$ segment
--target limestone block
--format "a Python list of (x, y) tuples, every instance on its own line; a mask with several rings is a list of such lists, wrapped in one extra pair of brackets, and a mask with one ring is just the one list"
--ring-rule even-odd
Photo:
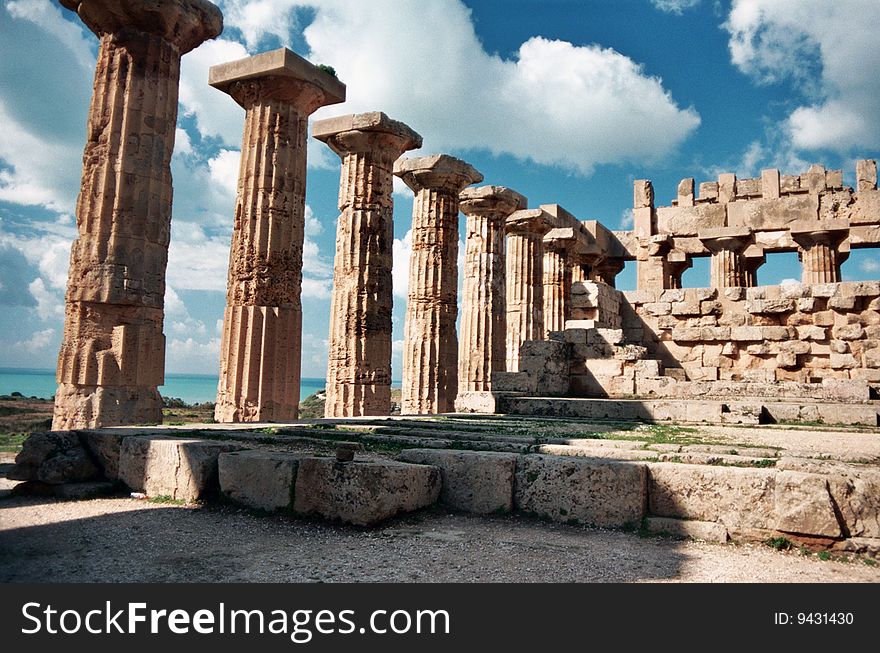
[(857, 163), (857, 170), (856, 174), (857, 180), (857, 191), (871, 191), (877, 189), (877, 165), (875, 160), (859, 160)]
[(826, 476), (795, 471), (782, 471), (777, 474), (775, 481), (775, 529), (783, 532), (839, 538), (842, 532), (836, 516), (827, 478)]
[(495, 392), (501, 392), (532, 393), (536, 392), (536, 379), (529, 374), (518, 372), (492, 372), (492, 386)]
[(243, 446), (237, 443), (195, 439), (155, 436), (125, 437), (120, 452), (119, 479), (134, 491), (142, 492), (151, 497), (167, 496), (173, 499), (191, 502), (202, 498), (218, 488), (218, 458), (221, 453), (242, 450)]
[(119, 480), (119, 463), (121, 447), (123, 440), (132, 434), (126, 430), (114, 430), (103, 429), (80, 431), (80, 438), (84, 445), (103, 472), (104, 477), (110, 480)]
[(693, 207), (658, 207), (656, 211), (658, 230), (662, 233), (670, 233), (679, 236), (696, 236), (700, 230), (712, 228), (721, 228), (725, 226), (726, 214), (725, 207), (718, 204), (700, 204)]
[(513, 505), (513, 492), (517, 455), (505, 453), (460, 451), (429, 449), (407, 449), (396, 458), (401, 461), (439, 467), (442, 482), (440, 501), (451, 508), (469, 513), (484, 514), (512, 511)]
[(587, 343), (605, 343), (615, 345), (622, 343), (624, 340), (623, 329), (595, 329), (588, 332), (587, 337)]
[(294, 511), (304, 515), (317, 515), (324, 518), (362, 526), (370, 526), (401, 513), (414, 511), (432, 505), (439, 497), (441, 485), (440, 471), (437, 467), (390, 461), (357, 461), (341, 463), (329, 458), (305, 457), (300, 460), (295, 483)]
[(844, 354), (832, 353), (830, 356), (830, 367), (833, 369), (851, 369), (859, 366), (858, 362), (852, 354)]
[(781, 298), (779, 299), (752, 300), (746, 302), (746, 309), (749, 313), (758, 314), (769, 314), (790, 312), (794, 310), (794, 301), (789, 298)]
[(655, 302), (644, 305), (644, 308), (649, 314), (657, 316), (670, 314), (672, 306), (670, 302)]
[(774, 516), (775, 470), (695, 465), (685, 465), (674, 463), (650, 463), (649, 467), (649, 512), (653, 515), (723, 523), (732, 534), (746, 532), (750, 529), (772, 529), (775, 524)]
[(702, 301), (700, 304), (700, 310), (701, 314), (705, 315), (714, 314), (721, 314), (723, 311), (723, 307), (721, 303), (716, 301)]
[(809, 297), (804, 297), (797, 299), (796, 309), (799, 311), (808, 313), (813, 311), (815, 307), (815, 298)]
[(796, 326), (797, 335), (800, 340), (825, 341), (826, 337), (826, 329), (822, 327), (813, 325)]
[(863, 338), (865, 334), (863, 327), (859, 324), (848, 324), (846, 325), (836, 326), (832, 328), (832, 336), (836, 339), (849, 341), (856, 340)]
[(841, 312), (850, 311), (854, 309), (856, 301), (856, 296), (849, 296), (835, 295), (828, 299), (827, 305), (829, 309), (832, 309)]
[(219, 482), (221, 493), (234, 502), (261, 510), (273, 511), (292, 508), (295, 477), (301, 454), (261, 450), (249, 450), (219, 454), (218, 460)]
[(701, 340), (701, 329), (696, 327), (675, 327), (672, 331), (672, 339), (678, 342), (695, 342)]
[(644, 516), (647, 484), (646, 468), (643, 464), (608, 460), (537, 455), (524, 455), (517, 459), (514, 493), (514, 503), (517, 509), (563, 522), (575, 522), (610, 528), (637, 525)]
[(15, 460), (15, 465), (6, 475), (8, 479), (22, 481), (37, 481), (49, 484), (90, 481), (100, 478), (100, 470), (93, 460), (75, 432), (64, 431), (58, 432), (32, 433), (25, 441)]
[(762, 338), (766, 340), (786, 340), (796, 336), (796, 331), (793, 327), (773, 326), (760, 327)]
[(728, 327), (702, 327), (700, 330), (700, 339), (706, 341), (722, 341), (730, 339), (730, 332), (732, 330)]
[(764, 339), (762, 327), (746, 326), (742, 327), (731, 327), (731, 339), (735, 341), (759, 341)]
[(798, 363), (797, 355), (791, 352), (782, 352), (777, 355), (776, 360), (779, 367), (786, 368), (792, 368), (797, 367)]
[(844, 341), (840, 340), (831, 340), (829, 343), (830, 351), (838, 354), (842, 354), (850, 352), (850, 347), (848, 343)]
[(830, 311), (823, 311), (817, 312), (813, 314), (813, 321), (815, 325), (822, 326), (833, 326), (835, 323), (834, 312), (829, 310)]

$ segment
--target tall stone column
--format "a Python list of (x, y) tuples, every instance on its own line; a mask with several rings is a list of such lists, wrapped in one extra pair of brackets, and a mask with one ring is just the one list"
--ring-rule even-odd
[(165, 341), (163, 331), (165, 278), (171, 221), (172, 185), (170, 166), (175, 134), (181, 56), (222, 31), (222, 16), (218, 8), (205, 0), (171, 0), (157, 9), (155, 1), (135, 0), (123, 3), (106, 0), (62, 0), (100, 39), (93, 94), (88, 119), (81, 188), (76, 207), (78, 237), (72, 246), (66, 298), (64, 335), (58, 361), (53, 430), (162, 422), (162, 402), (157, 388), (164, 383)]
[(375, 112), (340, 117), (314, 122), (312, 130), (313, 137), (326, 143), (342, 160), (339, 197), (340, 214), (337, 227), (334, 279), (331, 306), (325, 417), (350, 417), (368, 415), (390, 415), (391, 406), (392, 306), (393, 215), (392, 174), (394, 161), (406, 151), (421, 147), (422, 137), (404, 124), (390, 119), (384, 113)]
[(543, 260), (544, 254), (543, 237), (552, 227), (550, 216), (541, 209), (527, 209), (517, 211), (510, 215), (505, 224), (507, 233), (506, 272), (506, 371), (519, 372), (519, 354), (522, 343), (526, 341), (544, 339), (543, 294)]
[(820, 221), (800, 221), (791, 224), (791, 234), (798, 246), (798, 251), (802, 266), (802, 284), (812, 284), (836, 283), (841, 281), (840, 267), (847, 256), (840, 251), (841, 244), (848, 235), (849, 221), (829, 219)]
[(548, 338), (550, 333), (564, 330), (566, 320), (570, 318), (572, 274), (571, 259), (576, 240), (572, 229), (554, 228), (544, 236), (543, 288), (544, 302), (544, 337)]
[(394, 171), (415, 193), (413, 218), (408, 300), (405, 322), (401, 412), (405, 414), (433, 414), (453, 411), (457, 388), (457, 359), (458, 351), (456, 331), (458, 273), (457, 269), (459, 194), (466, 186), (482, 181), (482, 175), (467, 163), (446, 154), (411, 159), (403, 158), (395, 162)]
[(511, 213), (528, 205), (526, 198), (512, 190), (497, 186), (486, 186), (475, 188), (467, 188), (460, 194), (461, 208), (467, 219), (460, 348), (458, 393), (491, 391), (491, 373), (505, 371), (506, 284), (505, 279), (505, 221)]
[(746, 286), (746, 274), (742, 258), (742, 253), (746, 246), (751, 235), (748, 229), (735, 227), (725, 227), (700, 231), (698, 235), (704, 246), (711, 252), (710, 271), (710, 283), (712, 288), (742, 287)]
[(300, 388), (302, 311), (301, 306), (302, 254), (304, 227), (307, 123), (309, 115), (322, 106), (344, 101), (346, 87), (338, 80), (285, 48), (210, 68), (209, 84), (229, 94), (246, 111), (228, 278), (227, 299), (221, 343), (220, 379), (215, 414), (217, 422), (281, 421), (297, 418)]

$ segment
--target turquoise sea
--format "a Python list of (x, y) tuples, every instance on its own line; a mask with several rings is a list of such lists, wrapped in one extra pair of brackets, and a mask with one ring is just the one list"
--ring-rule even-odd
[[(18, 392), (27, 397), (50, 398), (54, 396), (56, 385), (54, 370), (0, 368), (0, 396)], [(174, 374), (166, 373), (166, 383), (158, 389), (163, 397), (176, 397), (190, 404), (216, 401), (218, 377), (214, 375)], [(325, 379), (303, 377), (301, 381), (300, 399), (303, 399), (325, 388)]]

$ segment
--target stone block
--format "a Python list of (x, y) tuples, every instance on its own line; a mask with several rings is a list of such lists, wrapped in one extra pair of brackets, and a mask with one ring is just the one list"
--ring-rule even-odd
[(731, 339), (735, 341), (759, 341), (764, 339), (762, 331), (762, 327), (748, 326), (741, 327), (731, 327)]
[(827, 308), (840, 312), (852, 311), (855, 306), (857, 297), (849, 296), (836, 295), (829, 298), (827, 304)]
[(131, 435), (127, 430), (102, 429), (94, 430), (79, 431), (81, 440), (103, 472), (104, 477), (110, 480), (119, 480), (119, 463), (121, 447), (123, 440)]
[(151, 497), (167, 496), (173, 499), (191, 502), (205, 497), (218, 488), (218, 458), (221, 453), (242, 450), (243, 446), (238, 443), (195, 439), (155, 436), (125, 437), (120, 450), (119, 477), (121, 481), (134, 491), (142, 492)]
[(436, 466), (440, 470), (441, 482), (440, 501), (451, 508), (469, 513), (484, 514), (512, 511), (513, 505), (513, 492), (517, 455), (506, 453), (459, 451), (428, 449), (409, 449), (402, 452), (396, 459), (405, 462)]
[(270, 511), (292, 509), (294, 485), (300, 454), (262, 450), (249, 450), (219, 454), (218, 460), (219, 482), (222, 494), (234, 502), (253, 508)]
[(672, 340), (679, 342), (696, 342), (701, 340), (701, 328), (697, 327), (675, 327), (672, 331)]
[(865, 335), (864, 328), (859, 324), (848, 324), (832, 327), (832, 335), (835, 339), (847, 341), (857, 340), (863, 338)]
[(767, 326), (763, 327), (760, 327), (762, 338), (766, 340), (786, 340), (796, 336), (796, 332), (794, 328), (790, 327), (774, 326)]
[(531, 455), (524, 455), (517, 459), (514, 493), (514, 504), (517, 509), (562, 522), (574, 522), (610, 528), (638, 525), (645, 514), (647, 480), (645, 464), (597, 459)]
[(824, 341), (826, 338), (826, 329), (822, 327), (813, 325), (805, 325), (796, 327), (798, 338), (801, 340)]
[(667, 302), (655, 302), (653, 303), (645, 304), (644, 307), (649, 314), (657, 316), (664, 315), (669, 315), (671, 312), (671, 303)]
[(7, 473), (7, 479), (21, 481), (38, 481), (42, 483), (53, 484), (90, 481), (100, 478), (101, 472), (84, 446), (76, 432), (68, 431), (32, 433), (25, 441), (20, 452), (16, 455), (14, 467)]
[(330, 458), (305, 457), (300, 460), (295, 485), (294, 511), (304, 515), (316, 515), (324, 518), (362, 526), (371, 526), (401, 513), (417, 510), (433, 504), (439, 496), (441, 485), (440, 471), (437, 467), (392, 461), (357, 461), (340, 463)]
[(775, 524), (774, 515), (775, 470), (695, 465), (686, 465), (675, 463), (650, 463), (649, 468), (649, 513), (655, 516), (672, 517), (721, 523), (732, 533), (746, 533), (752, 529), (771, 530)]
[(826, 476), (795, 471), (782, 471), (777, 474), (775, 482), (775, 529), (779, 531), (807, 535), (821, 536), (837, 538), (842, 535), (829, 488), (828, 480)]

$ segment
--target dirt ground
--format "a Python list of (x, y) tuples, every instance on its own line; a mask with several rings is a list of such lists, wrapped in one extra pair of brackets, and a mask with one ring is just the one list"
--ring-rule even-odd
[(124, 498), (73, 501), (23, 497), (0, 499), (0, 582), (36, 581), (303, 582), (387, 581), (411, 582), (880, 582), (880, 568), (856, 559), (848, 563), (770, 549), (764, 545), (720, 545), (640, 536), (636, 534), (546, 523), (517, 517), (478, 517), (450, 514), (438, 509), (398, 519), (378, 530), (365, 530), (279, 516), (267, 517), (228, 507), (191, 508)]

